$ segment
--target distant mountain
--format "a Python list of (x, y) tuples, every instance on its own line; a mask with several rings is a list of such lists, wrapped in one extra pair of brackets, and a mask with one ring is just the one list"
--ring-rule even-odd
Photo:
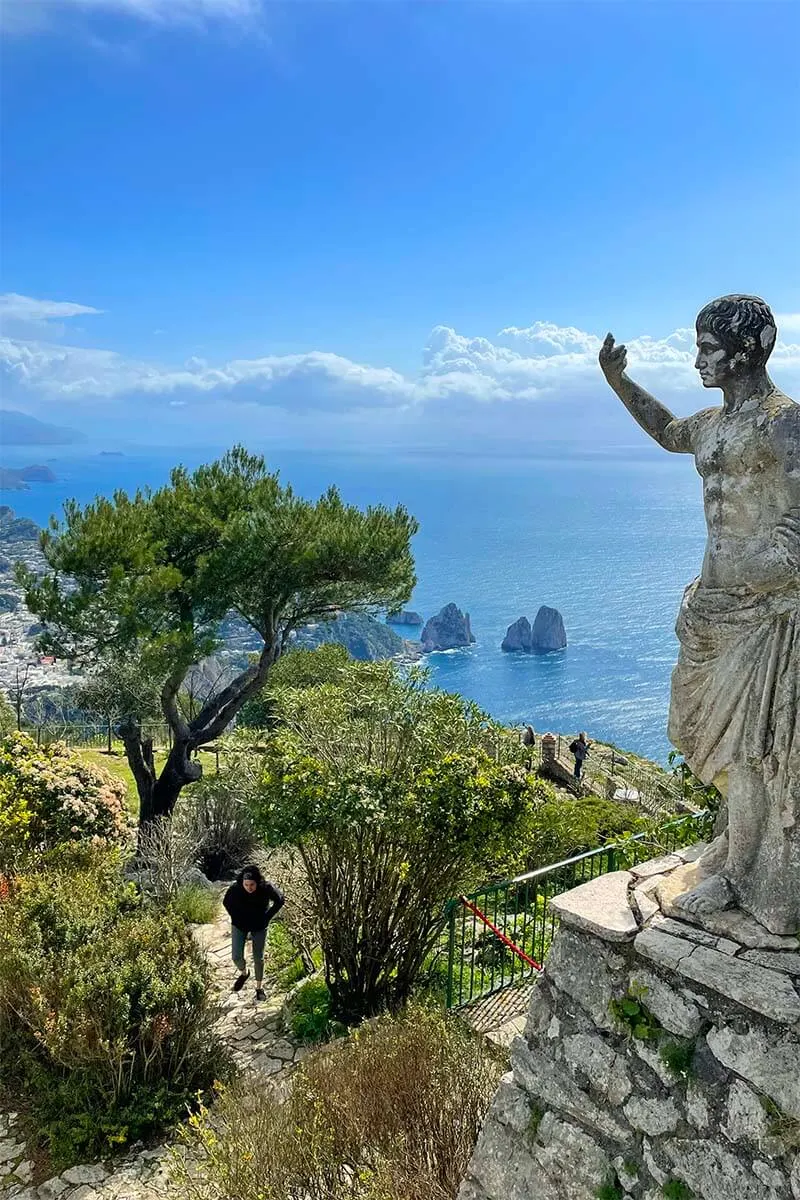
[(52, 425), (15, 410), (1, 409), (0, 414), (0, 441), (6, 445), (63, 445), (79, 443), (86, 440), (85, 435), (73, 429)]

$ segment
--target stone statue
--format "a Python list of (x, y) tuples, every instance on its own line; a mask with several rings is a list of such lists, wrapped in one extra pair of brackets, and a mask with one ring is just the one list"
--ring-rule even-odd
[(704, 387), (722, 389), (723, 403), (686, 418), (677, 418), (626, 374), (626, 349), (609, 334), (600, 352), (600, 364), (607, 381), (642, 428), (667, 451), (693, 454), (702, 481), (708, 537), (701, 574), (685, 591), (676, 627), (681, 649), (672, 682), (669, 734), (693, 772), (706, 783), (715, 783), (727, 801), (727, 826), (700, 858), (699, 883), (675, 901), (676, 907), (695, 920), (735, 905), (753, 916), (774, 935), (792, 935), (800, 931), (800, 406), (774, 386), (765, 367), (776, 340), (776, 324), (767, 303), (755, 297), (732, 294), (709, 303), (696, 318), (697, 368)]

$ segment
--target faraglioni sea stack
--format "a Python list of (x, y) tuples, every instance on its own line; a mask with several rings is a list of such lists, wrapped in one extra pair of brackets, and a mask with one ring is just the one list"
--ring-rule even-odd
[(424, 653), (462, 648), (466, 647), (476, 641), (471, 631), (469, 613), (464, 613), (453, 603), (449, 603), (438, 614), (427, 621), (422, 632), (421, 641)]
[(509, 627), (501, 645), (503, 651), (509, 653), (528, 653), (543, 654), (562, 649), (568, 644), (562, 615), (556, 609), (543, 605), (539, 610), (532, 627), (527, 617), (522, 616)]

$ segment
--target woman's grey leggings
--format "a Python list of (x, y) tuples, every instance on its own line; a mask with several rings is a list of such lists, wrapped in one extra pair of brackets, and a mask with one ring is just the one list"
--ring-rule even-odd
[(232, 961), (242, 974), (246, 971), (245, 954), (245, 946), (249, 936), (252, 940), (252, 949), (256, 981), (263, 980), (265, 946), (267, 934), (267, 929), (248, 933), (232, 925), (231, 929), (232, 941)]

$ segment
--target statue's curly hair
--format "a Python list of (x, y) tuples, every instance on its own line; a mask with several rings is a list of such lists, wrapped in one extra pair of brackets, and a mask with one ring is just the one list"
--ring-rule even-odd
[(777, 328), (772, 312), (766, 302), (755, 296), (734, 294), (721, 297), (707, 304), (699, 313), (696, 320), (696, 333), (709, 332), (719, 339), (731, 359), (741, 355), (749, 367), (765, 366), (775, 344)]

